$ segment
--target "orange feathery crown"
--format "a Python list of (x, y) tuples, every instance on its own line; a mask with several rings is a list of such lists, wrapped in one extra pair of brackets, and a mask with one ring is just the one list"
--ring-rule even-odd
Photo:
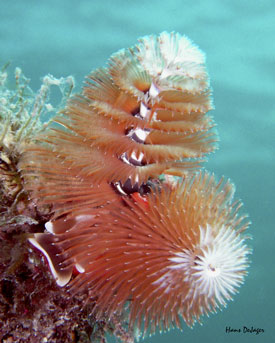
[[(214, 123), (207, 113), (212, 107), (208, 78), (204, 64), (204, 54), (185, 37), (174, 33), (161, 33), (158, 37), (150, 36), (141, 39), (138, 45), (113, 55), (107, 68), (97, 70), (89, 75), (82, 93), (72, 98), (63, 112), (54, 119), (55, 123), (45, 134), (36, 137), (36, 143), (27, 147), (21, 166), (27, 186), (38, 201), (53, 205), (53, 218), (45, 225), (48, 232), (35, 234), (29, 241), (44, 253), (48, 260), (51, 270), (59, 285), (64, 286), (70, 281), (73, 268), (77, 269), (79, 273), (68, 285), (73, 292), (86, 288), (96, 301), (95, 314), (98, 319), (103, 315), (112, 318), (112, 313), (122, 313), (126, 303), (130, 303), (130, 326), (154, 332), (157, 327), (166, 329), (171, 325), (180, 326), (180, 316), (190, 325), (202, 315), (215, 310), (220, 305), (224, 306), (243, 281), (248, 264), (247, 256), (249, 252), (241, 233), (248, 227), (246, 216), (239, 216), (240, 201), (233, 201), (234, 186), (229, 182), (216, 182), (214, 177), (207, 173), (194, 173), (205, 155), (215, 149), (216, 134), (213, 130)], [(171, 176), (181, 176), (175, 181)]]

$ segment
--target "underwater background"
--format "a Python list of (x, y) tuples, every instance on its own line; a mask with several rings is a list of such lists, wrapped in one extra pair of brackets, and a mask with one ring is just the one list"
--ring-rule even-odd
[[(254, 238), (249, 242), (253, 249), (249, 274), (239, 292), (223, 311), (202, 320), (203, 325), (196, 324), (191, 330), (183, 323), (183, 332), (176, 330), (146, 338), (144, 342), (226, 342), (256, 342), (267, 343), (275, 341), (275, 267), (275, 229), (274, 225), (275, 201), (275, 129), (275, 4), (273, 0), (196, 0), (145, 1), (107, 0), (57, 0), (38, 1), (34, 0), (18, 0), (8, 1), (0, 0), (0, 64), (11, 61), (10, 73), (17, 66), (21, 67), (26, 77), (31, 79), (31, 87), (36, 91), (39, 87), (43, 76), (49, 73), (56, 77), (74, 75), (79, 91), (85, 76), (92, 70), (105, 65), (111, 54), (121, 49), (134, 45), (139, 37), (164, 31), (176, 31), (187, 36), (205, 52), (213, 93), (215, 109), (212, 113), (216, 122), (220, 137), (219, 150), (210, 156), (204, 168), (214, 172), (218, 178), (223, 175), (235, 182), (237, 198), (241, 198), (244, 203), (244, 212), (249, 213), (252, 224), (249, 232)], [(263, 329), (265, 333), (226, 333), (226, 327), (243, 330), (243, 326)]]

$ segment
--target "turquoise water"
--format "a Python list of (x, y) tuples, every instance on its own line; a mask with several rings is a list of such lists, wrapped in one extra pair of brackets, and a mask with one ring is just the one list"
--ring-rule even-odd
[[(80, 87), (85, 75), (95, 68), (104, 65), (110, 55), (121, 48), (134, 45), (138, 37), (148, 34), (174, 30), (187, 35), (207, 54), (207, 64), (213, 89), (215, 109), (212, 113), (217, 123), (220, 137), (220, 149), (214, 154), (210, 156), (206, 168), (215, 172), (217, 176), (225, 175), (235, 183), (238, 197), (242, 199), (253, 223), (250, 232), (254, 238), (251, 242), (253, 249), (252, 262), (246, 282), (226, 309), (203, 320), (203, 326), (196, 324), (193, 329), (183, 326), (183, 332), (176, 330), (144, 340), (148, 342), (239, 342), (256, 342), (267, 343), (275, 341), (274, 307), (275, 303), (274, 246), (275, 242), (274, 223), (275, 159), (274, 155), (275, 91), (275, 2), (270, 0), (227, 0), (223, 1), (215, 0), (126, 1), (118, 0), (86, 1), (62, 0), (56, 1), (18, 0), (8, 1), (0, 0), (0, 63), (11, 61), (13, 66), (20, 66), (27, 77), (31, 78), (31, 85), (34, 89), (38, 88), (44, 75), (50, 73), (57, 77), (73, 75)], [(229, 327), (237, 329), (244, 326), (264, 329), (265, 333), (257, 335), (246, 333), (226, 333), (225, 328)]]

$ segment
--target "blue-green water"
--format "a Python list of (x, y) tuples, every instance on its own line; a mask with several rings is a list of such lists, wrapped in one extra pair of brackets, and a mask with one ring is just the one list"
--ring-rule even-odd
[[(219, 176), (224, 175), (231, 178), (237, 189), (237, 196), (242, 199), (253, 223), (249, 232), (255, 237), (251, 243), (253, 249), (252, 262), (246, 282), (226, 309), (203, 320), (203, 326), (196, 324), (193, 329), (183, 326), (183, 332), (174, 329), (168, 333), (147, 338), (145, 342), (235, 342), (239, 343), (252, 342), (270, 343), (275, 341), (275, 275), (274, 271), (275, 249), (274, 204), (275, 180), (275, 128), (275, 4), (273, 0), (188, 0), (152, 1), (94, 0), (87, 1), (63, 0), (17, 0), (9, 1), (0, 0), (0, 62), (12, 61), (13, 66), (20, 66), (27, 77), (31, 78), (31, 86), (37, 90), (44, 75), (50, 73), (57, 77), (71, 75), (75, 75), (79, 88), (84, 78), (92, 69), (104, 65), (111, 54), (121, 48), (133, 45), (140, 36), (163, 31), (177, 31), (190, 37), (207, 54), (207, 64), (213, 89), (215, 109), (212, 113), (217, 123), (220, 137), (220, 149), (214, 154), (210, 156), (205, 168), (215, 172)], [(229, 327), (237, 329), (244, 326), (265, 329), (263, 334), (226, 333), (225, 328)]]

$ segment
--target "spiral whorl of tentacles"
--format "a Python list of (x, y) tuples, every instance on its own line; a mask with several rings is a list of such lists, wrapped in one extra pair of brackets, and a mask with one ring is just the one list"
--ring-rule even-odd
[[(215, 134), (209, 131), (213, 125), (210, 118), (206, 113), (211, 107), (211, 101), (207, 74), (205, 70), (203, 54), (184, 37), (175, 34), (169, 35), (164, 33), (157, 37), (152, 36), (140, 40), (140, 44), (133, 49), (123, 50), (112, 56), (109, 64), (109, 68), (97, 70), (88, 77), (87, 84), (83, 92), (84, 98), (75, 98), (69, 105), (67, 114), (74, 122), (74, 130), (93, 144), (93, 149), (98, 149), (100, 156), (104, 155), (101, 175), (109, 181), (126, 181), (129, 177), (132, 184), (146, 182), (149, 177), (155, 177), (164, 172), (168, 174), (182, 174), (182, 170), (198, 165), (197, 159), (214, 149)], [(91, 107), (93, 111), (94, 125), (88, 127), (83, 124), (89, 120)]]

